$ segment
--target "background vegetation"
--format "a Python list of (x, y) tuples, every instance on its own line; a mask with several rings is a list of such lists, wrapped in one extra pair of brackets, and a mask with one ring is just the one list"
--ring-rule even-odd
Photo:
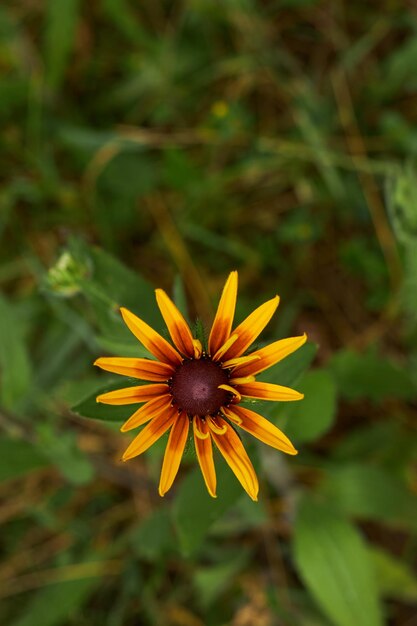
[[(417, 557), (416, 392), (417, 370), (417, 188), (414, 168), (417, 149), (417, 11), (413, 2), (339, 2), (307, 0), (186, 0), (182, 2), (117, 0), (7, 0), (0, 8), (0, 286), (0, 524), (0, 622), (9, 626), (224, 626), (412, 626), (416, 624), (417, 580), (413, 570)], [(306, 391), (303, 403), (263, 409), (292, 438), (300, 453), (295, 459), (248, 442), (262, 482), (260, 502), (254, 505), (219, 461), (219, 499), (208, 499), (190, 446), (173, 490), (161, 501), (156, 489), (164, 441), (139, 459), (123, 465), (118, 460), (130, 437), (117, 432), (122, 414), (95, 406), (94, 392), (108, 380), (91, 366), (99, 354), (137, 354), (138, 345), (120, 324), (116, 306), (123, 303), (161, 329), (150, 285), (167, 288), (191, 317), (209, 323), (226, 274), (236, 267), (240, 277), (239, 318), (278, 291), (282, 305), (262, 341), (307, 331), (311, 343), (273, 371), (274, 380)]]

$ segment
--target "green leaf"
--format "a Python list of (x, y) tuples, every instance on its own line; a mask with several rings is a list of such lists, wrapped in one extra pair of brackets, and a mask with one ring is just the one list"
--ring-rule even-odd
[(306, 395), (301, 402), (294, 402), (287, 406), (285, 411), (286, 417), (285, 434), (298, 443), (315, 440), (329, 430), (333, 423), (336, 413), (336, 388), (333, 378), (326, 369), (317, 369), (305, 374), (296, 388)]
[(198, 551), (212, 526), (243, 494), (242, 488), (228, 466), (219, 459), (216, 459), (216, 469), (218, 485), (218, 497), (214, 499), (208, 493), (201, 474), (200, 468), (195, 468), (182, 482), (178, 490), (173, 506), (174, 521), (182, 551), (185, 555), (190, 556)]
[(177, 274), (175, 277), (173, 287), (173, 300), (180, 311), (183, 315), (188, 322), (189, 320), (189, 314), (188, 309), (187, 296), (185, 286), (182, 278), (180, 274)]
[(42, 424), (38, 429), (38, 435), (45, 453), (68, 481), (76, 485), (88, 484), (94, 478), (94, 469), (91, 463), (79, 448), (74, 432), (59, 432), (52, 429), (49, 424)]
[(22, 404), (24, 399), (30, 388), (32, 375), (32, 370), (28, 352), (25, 345), (22, 331), (19, 319), (16, 315), (15, 307), (0, 295), (0, 403), (6, 408), (15, 410)]
[(3, 435), (0, 439), (0, 481), (11, 479), (37, 469), (50, 465), (48, 459), (39, 452), (35, 446), (27, 441), (19, 439), (12, 439)]
[(156, 304), (155, 297), (154, 287), (140, 275), (127, 267), (110, 254), (99, 248), (95, 247), (90, 249), (90, 255), (93, 265), (93, 278), (103, 289), (107, 293), (121, 306), (130, 308), (145, 321), (154, 327), (156, 322), (158, 327), (162, 327), (163, 323)]
[(40, 590), (25, 607), (20, 618), (13, 622), (12, 626), (34, 626), (34, 624), (42, 624), (42, 626), (58, 626), (61, 624), (67, 624), (70, 615), (74, 616), (80, 609), (91, 594), (94, 588), (98, 583), (97, 578), (86, 578), (75, 580), (67, 580), (52, 584)]
[(126, 420), (137, 410), (138, 406), (134, 404), (130, 405), (125, 405), (115, 406), (97, 402), (96, 397), (103, 393), (126, 387), (141, 385), (141, 380), (125, 379), (115, 382), (109, 383), (99, 388), (82, 401), (70, 409), (79, 416), (111, 422), (122, 422)]
[(75, 36), (75, 29), (79, 11), (79, 0), (49, 0), (47, 4), (46, 17), (45, 40), (45, 55), (46, 77), (47, 84), (53, 89), (57, 89), (61, 85), (68, 63)]
[(401, 527), (407, 527), (417, 529), (417, 501), (413, 493), (407, 487), (404, 481), (386, 470), (376, 466), (357, 463), (343, 466), (334, 466), (330, 468), (320, 486), (320, 490), (325, 494), (335, 507), (347, 514), (388, 523)]
[(417, 577), (410, 567), (402, 560), (400, 560), (382, 549), (372, 548), (370, 552), (376, 574), (376, 578), (380, 593), (384, 596), (405, 602), (417, 603)]
[(166, 507), (161, 507), (152, 512), (152, 514), (142, 522), (132, 536), (131, 541), (134, 550), (140, 557), (156, 562), (167, 557), (167, 556), (177, 552), (177, 540), (174, 531), (171, 517), (169, 511)]
[(309, 496), (304, 496), (300, 503), (295, 524), (294, 555), (297, 568), (308, 589), (326, 616), (337, 626), (379, 626), (383, 624), (373, 569), (367, 548), (357, 530), (347, 520), (333, 512), (325, 506), (316, 502)]
[(351, 350), (343, 350), (336, 354), (331, 360), (329, 368), (334, 374), (339, 391), (342, 396), (350, 400), (356, 400), (362, 398), (368, 398), (377, 403), (387, 398), (413, 399), (416, 394), (413, 382), (406, 368), (402, 368), (393, 362), (383, 357), (371, 348), (367, 353), (358, 353)]
[(202, 567), (197, 569), (194, 575), (194, 584), (196, 588), (199, 603), (204, 608), (208, 607), (225, 593), (233, 582), (235, 582), (239, 573), (247, 564), (251, 555), (247, 548), (242, 548), (231, 554), (227, 553), (227, 559), (213, 565)]

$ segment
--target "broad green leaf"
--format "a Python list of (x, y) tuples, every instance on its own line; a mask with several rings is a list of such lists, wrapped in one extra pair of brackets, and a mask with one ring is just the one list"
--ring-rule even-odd
[(365, 353), (358, 353), (351, 350), (342, 350), (331, 359), (329, 367), (335, 377), (339, 392), (343, 396), (351, 400), (356, 400), (362, 398), (368, 398), (377, 403), (387, 398), (413, 399), (417, 394), (412, 380), (406, 368), (402, 368), (398, 365), (377, 353), (372, 349)]
[(64, 433), (58, 432), (52, 429), (49, 424), (42, 424), (38, 431), (40, 442), (45, 450), (45, 453), (68, 481), (76, 485), (88, 484), (94, 476), (94, 468), (89, 460), (78, 447), (77, 441), (74, 433), (69, 431)]
[(185, 286), (182, 278), (180, 274), (177, 274), (175, 277), (173, 287), (173, 300), (178, 308), (184, 316), (189, 323), (189, 316), (188, 309), (187, 296)]
[(0, 295), (0, 404), (6, 408), (16, 410), (16, 408), (23, 404), (24, 399), (30, 388), (32, 375), (32, 370), (28, 352), (24, 340), (19, 318), (16, 315), (15, 307)]
[(298, 443), (316, 440), (331, 428), (336, 414), (336, 390), (333, 378), (326, 369), (317, 369), (305, 374), (296, 388), (304, 394), (304, 399), (299, 402), (294, 402), (287, 406), (285, 412), (286, 417), (285, 434)]
[(102, 403), (98, 403), (96, 399), (98, 395), (126, 387), (140, 385), (142, 381), (130, 379), (122, 378), (119, 381), (108, 384), (99, 388), (82, 401), (71, 408), (73, 412), (83, 417), (91, 418), (111, 422), (122, 422), (126, 420), (139, 408), (138, 404), (123, 405), (117, 406)]
[[(101, 292), (108, 295), (117, 305), (129, 308), (150, 325), (159, 329), (163, 327), (162, 319), (158, 311), (153, 287), (136, 272), (128, 268), (114, 257), (101, 249), (96, 247), (88, 249), (89, 257), (92, 263), (92, 278), (93, 286), (99, 287)], [(93, 305), (99, 296), (95, 298), (92, 289), (86, 293)], [(137, 341), (131, 334), (130, 336), (133, 342)]]
[(417, 576), (410, 566), (405, 563), (403, 559), (401, 560), (393, 555), (379, 548), (372, 548), (370, 552), (373, 563), (376, 576), (377, 584), (382, 595), (391, 598), (405, 602), (417, 603)]
[(172, 520), (169, 511), (166, 507), (161, 507), (153, 511), (148, 518), (143, 521), (131, 537), (130, 542), (136, 554), (143, 558), (156, 562), (167, 557), (167, 555), (171, 555), (177, 551), (177, 539), (175, 535)]
[(36, 447), (27, 441), (19, 439), (14, 439), (4, 436), (0, 437), (0, 481), (14, 478), (40, 468), (46, 467), (51, 464), (48, 459), (38, 451)]
[(124, 343), (120, 341), (116, 341), (103, 336), (96, 337), (96, 341), (100, 350), (107, 356), (110, 355), (126, 357), (148, 358), (152, 355), (131, 335), (131, 339), (130, 343)]
[(70, 617), (74, 619), (81, 608), (93, 591), (98, 582), (97, 578), (80, 578), (82, 579), (67, 580), (51, 584), (38, 591), (35, 595), (26, 605), (22, 612), (21, 617), (12, 623), (12, 626), (33, 626), (37, 625), (48, 626), (58, 626), (61, 624), (67, 624)]
[(242, 548), (232, 553), (228, 550), (227, 559), (215, 564), (198, 568), (194, 575), (194, 586), (195, 586), (199, 603), (202, 607), (207, 608), (221, 597), (236, 580), (239, 573), (247, 564), (250, 557), (250, 553), (248, 549)]
[(417, 500), (412, 492), (401, 479), (384, 469), (376, 466), (357, 463), (343, 466), (334, 466), (329, 468), (323, 481), (320, 486), (320, 490), (325, 494), (334, 505), (347, 514), (388, 523), (401, 527), (417, 529)]
[(80, 2), (79, 0), (48, 0), (46, 11), (45, 42), (45, 57), (46, 77), (47, 85), (53, 89), (59, 88), (63, 80), (68, 64), (70, 55), (74, 42), (76, 25), (78, 17)]
[(295, 561), (298, 571), (306, 586), (326, 616), (337, 626), (382, 626), (383, 623), (374, 574), (368, 550), (362, 538), (354, 526), (324, 505), (316, 502), (309, 496), (304, 496), (300, 502), (296, 520), (293, 550)]
[(242, 488), (228, 466), (216, 457), (216, 469), (218, 485), (218, 497), (214, 499), (208, 493), (201, 474), (200, 468), (196, 467), (182, 482), (177, 492), (173, 506), (174, 521), (179, 539), (181, 549), (185, 555), (189, 556), (196, 553), (202, 544), (210, 528), (243, 494)]

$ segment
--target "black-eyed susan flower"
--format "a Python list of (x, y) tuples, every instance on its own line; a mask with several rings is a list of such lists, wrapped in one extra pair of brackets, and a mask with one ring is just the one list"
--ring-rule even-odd
[(304, 395), (294, 390), (280, 385), (256, 381), (255, 376), (284, 358), (305, 343), (306, 335), (279, 340), (249, 354), (244, 354), (269, 322), (279, 303), (278, 295), (258, 307), (240, 324), (232, 330), (236, 301), (238, 277), (234, 270), (226, 282), (208, 340), (207, 349), (194, 337), (182, 314), (163, 290), (156, 289), (156, 300), (169, 332), (173, 345), (130, 311), (122, 307), (121, 314), (129, 329), (156, 359), (107, 357), (97, 359), (94, 364), (105, 370), (150, 382), (144, 385), (129, 387), (99, 395), (96, 401), (113, 405), (143, 404), (121, 427), (122, 432), (146, 425), (129, 445), (123, 456), (123, 460), (128, 460), (144, 452), (166, 432), (170, 430), (160, 477), (159, 492), (162, 497), (170, 488), (176, 476), (191, 427), (197, 456), (207, 488), (211, 496), (216, 497), (216, 476), (213, 455), (213, 442), (251, 498), (256, 501), (259, 487), (256, 474), (235, 427), (241, 428), (268, 445), (289, 454), (298, 453), (289, 440), (274, 424), (240, 403), (245, 398), (278, 401), (292, 401), (302, 399)]

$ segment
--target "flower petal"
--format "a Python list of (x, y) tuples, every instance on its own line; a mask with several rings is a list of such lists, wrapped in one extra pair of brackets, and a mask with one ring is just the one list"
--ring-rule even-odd
[(210, 430), (214, 432), (219, 435), (223, 435), (227, 430), (227, 423), (225, 422), (221, 425), (218, 424), (217, 418), (213, 418), (209, 416), (209, 417), (206, 418), (207, 425), (209, 426)]
[(269, 421), (260, 415), (244, 407), (238, 406), (234, 406), (233, 408), (223, 409), (224, 415), (233, 421), (236, 420), (240, 428), (244, 429), (264, 443), (272, 447), (292, 455), (297, 454), (297, 451), (289, 440), (282, 431)]
[(154, 443), (167, 431), (177, 418), (178, 414), (176, 408), (172, 408), (162, 413), (143, 428), (143, 429), (135, 438), (128, 447), (123, 455), (122, 460), (125, 461), (131, 458), (138, 456), (150, 447)]
[(209, 337), (208, 345), (210, 354), (215, 354), (220, 347), (228, 340), (232, 326), (234, 317), (237, 293), (238, 279), (237, 270), (230, 273), (225, 285), (218, 306)]
[(229, 379), (229, 381), (232, 385), (240, 385), (252, 382), (255, 382), (255, 376), (248, 376), (244, 377), (233, 378)]
[(210, 434), (207, 423), (196, 415), (193, 422), (194, 430), (194, 440), (196, 452), (205, 483), (209, 493), (212, 497), (216, 498), (216, 475), (214, 463), (212, 446)]
[(190, 358), (194, 357), (194, 346), (192, 333), (186, 321), (181, 313), (176, 306), (168, 296), (162, 289), (155, 289), (156, 300), (171, 337), (176, 347), (181, 353)]
[(274, 298), (266, 302), (253, 311), (237, 328), (233, 330), (233, 334), (238, 334), (238, 339), (227, 351), (223, 356), (227, 360), (242, 355), (249, 346), (253, 343), (269, 322), (279, 303), (279, 297), (275, 296)]
[(307, 336), (305, 333), (304, 335), (295, 337), (287, 338), (277, 341), (263, 348), (252, 353), (250, 356), (254, 356), (258, 359), (248, 363), (238, 364), (234, 370), (233, 375), (243, 376), (254, 375), (272, 366), (283, 359), (302, 346), (307, 341)]
[(127, 309), (122, 307), (120, 310), (124, 320), (129, 329), (144, 346), (161, 362), (176, 365), (182, 362), (182, 357), (171, 345), (168, 341), (167, 341), (146, 323)]
[(222, 389), (229, 392), (230, 393), (235, 397), (237, 402), (239, 402), (241, 399), (241, 394), (235, 388), (231, 386), (226, 384), (223, 384), (218, 386), (219, 389)]
[(213, 361), (217, 361), (221, 359), (221, 358), (238, 339), (238, 335), (237, 334), (233, 334), (217, 351), (212, 358)]
[(249, 355), (235, 358), (227, 361), (222, 362), (222, 367), (227, 369), (231, 368), (235, 369), (244, 365), (260, 359), (261, 358), (254, 353)]
[(188, 435), (189, 425), (189, 419), (185, 413), (181, 413), (176, 420), (171, 430), (163, 461), (159, 486), (159, 493), (162, 497), (170, 489), (177, 474)]
[(202, 346), (201, 341), (197, 339), (193, 339), (194, 349), (194, 358), (198, 359), (201, 358), (203, 350)]
[(274, 384), (262, 382), (253, 382), (251, 383), (247, 383), (239, 386), (239, 391), (243, 397), (244, 396), (259, 399), (275, 401), (293, 401), (302, 399), (305, 395), (290, 388)]
[(165, 381), (169, 379), (175, 370), (171, 365), (148, 359), (142, 358), (103, 357), (96, 360), (93, 364), (104, 370), (131, 377), (152, 381)]
[(255, 471), (239, 437), (230, 425), (220, 418), (217, 418), (220, 425), (227, 424), (227, 429), (224, 435), (219, 435), (212, 431), (212, 437), (221, 453), (243, 487), (251, 498), (256, 502), (259, 489), (258, 480)]
[(121, 432), (125, 432), (138, 427), (142, 425), (151, 419), (158, 416), (161, 412), (166, 411), (170, 408), (172, 400), (171, 396), (165, 394), (165, 396), (153, 398), (131, 415), (129, 419), (125, 422), (121, 428)]
[(138, 403), (147, 401), (159, 396), (168, 394), (169, 387), (165, 384), (149, 384), (151, 385), (134, 386), (120, 389), (102, 394), (96, 397), (96, 401), (102, 403), (113, 405), (121, 405)]

